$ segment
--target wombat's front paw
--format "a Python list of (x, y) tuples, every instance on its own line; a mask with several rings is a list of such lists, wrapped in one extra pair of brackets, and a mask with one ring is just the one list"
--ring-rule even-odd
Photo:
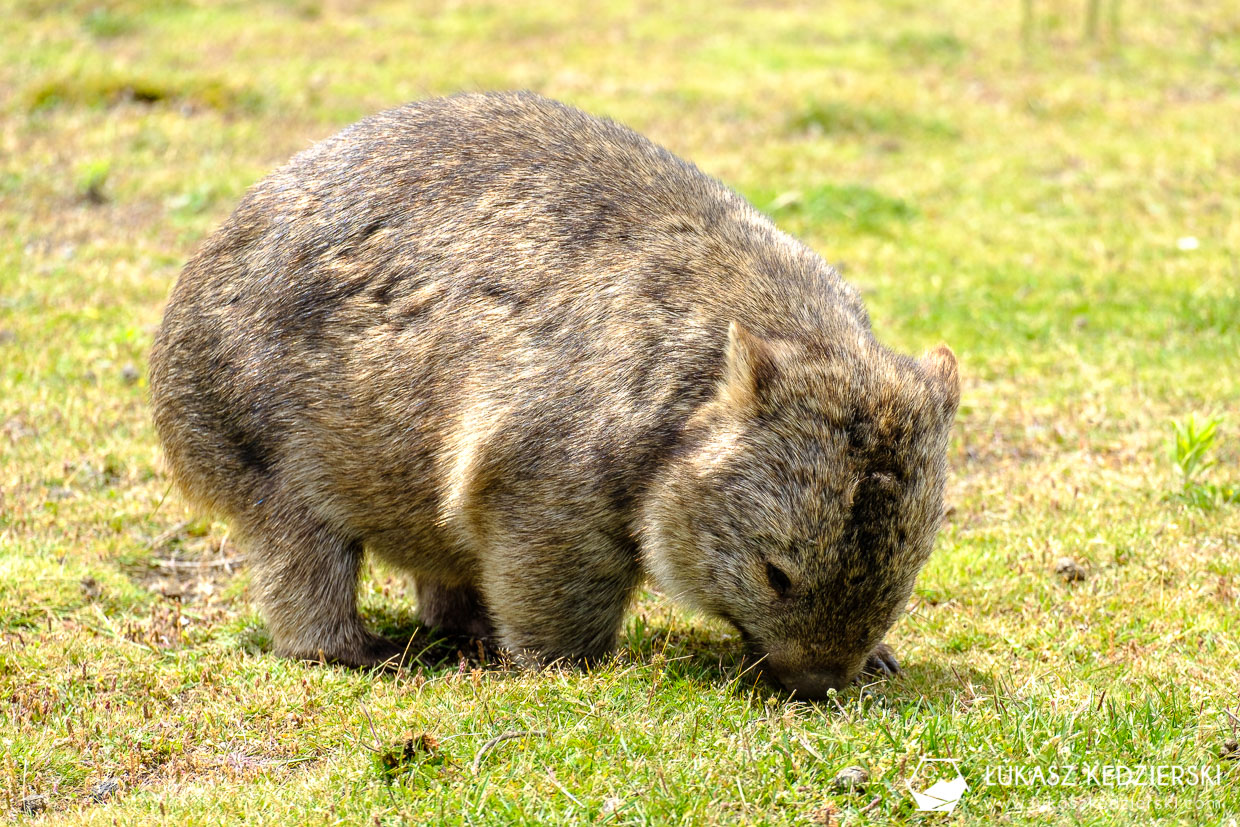
[(892, 649), (886, 643), (879, 643), (869, 656), (863, 669), (863, 673), (884, 677), (897, 675), (900, 670), (899, 662)]

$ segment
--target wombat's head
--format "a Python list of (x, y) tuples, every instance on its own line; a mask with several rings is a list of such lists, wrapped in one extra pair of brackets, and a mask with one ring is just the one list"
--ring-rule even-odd
[(690, 421), (686, 434), (690, 447), (656, 483), (645, 514), (643, 547), (649, 569), (661, 586), (674, 596), (731, 621), (779, 682), (802, 697), (819, 697), (852, 681), (903, 609), (931, 548), (941, 517), (948, 434), (960, 396), (956, 357), (944, 346), (918, 360), (891, 352), (865, 338), (836, 347), (760, 338), (733, 324), (729, 328), (725, 371), (716, 398)]

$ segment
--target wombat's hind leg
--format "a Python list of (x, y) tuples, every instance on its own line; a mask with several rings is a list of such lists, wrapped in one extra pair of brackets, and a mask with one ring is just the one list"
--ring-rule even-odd
[(301, 524), (284, 515), (278, 520), (269, 520), (259, 529), (245, 532), (260, 606), (271, 633), (276, 653), (287, 657), (328, 662), (357, 667), (375, 666), (397, 658), (404, 648), (367, 630), (356, 610), (356, 590), (363, 549), (359, 540), (347, 538), (307, 516)]
[(478, 590), (471, 586), (450, 587), (430, 578), (420, 577), (415, 581), (419, 616), (423, 624), (449, 634), (464, 636), (476, 639), (485, 639), (492, 636), (493, 631), (488, 613)]
[(863, 669), (863, 673), (884, 677), (896, 675), (900, 672), (899, 662), (893, 650), (886, 643), (879, 643), (869, 656)]

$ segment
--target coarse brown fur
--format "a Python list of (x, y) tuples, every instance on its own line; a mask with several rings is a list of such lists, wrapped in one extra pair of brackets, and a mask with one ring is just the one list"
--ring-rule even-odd
[(189, 262), (172, 294), (151, 358), (151, 401), (170, 469), (190, 499), (227, 517), (249, 555), (262, 608), (280, 654), (362, 665), (380, 662), (400, 649), (364, 628), (354, 600), (364, 550), (414, 575), (424, 621), (475, 636), (494, 634), (507, 650), (536, 660), (596, 658), (612, 647), (633, 590), (645, 573), (673, 596), (733, 622), (787, 687), (812, 697), (852, 680), (864, 664), (896, 668), (880, 639), (903, 609), (940, 522), (946, 443), (959, 392), (955, 358), (943, 347), (918, 360), (893, 353), (875, 341), (858, 294), (812, 251), (777, 229), (737, 194), (631, 130), (529, 93), (463, 95), (415, 103), (370, 117), (302, 153), (250, 190), (234, 213)]

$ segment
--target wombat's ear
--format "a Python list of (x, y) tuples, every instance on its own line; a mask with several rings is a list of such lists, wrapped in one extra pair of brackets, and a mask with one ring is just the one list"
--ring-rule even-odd
[(930, 375), (939, 381), (946, 395), (945, 413), (953, 417), (960, 401), (960, 383), (957, 360), (952, 350), (947, 345), (941, 345), (927, 352), (922, 358), (922, 363)]
[(729, 324), (725, 371), (720, 393), (728, 402), (738, 407), (750, 406), (757, 401), (762, 387), (773, 379), (775, 371), (775, 355), (767, 342), (743, 328), (739, 323), (733, 321)]

